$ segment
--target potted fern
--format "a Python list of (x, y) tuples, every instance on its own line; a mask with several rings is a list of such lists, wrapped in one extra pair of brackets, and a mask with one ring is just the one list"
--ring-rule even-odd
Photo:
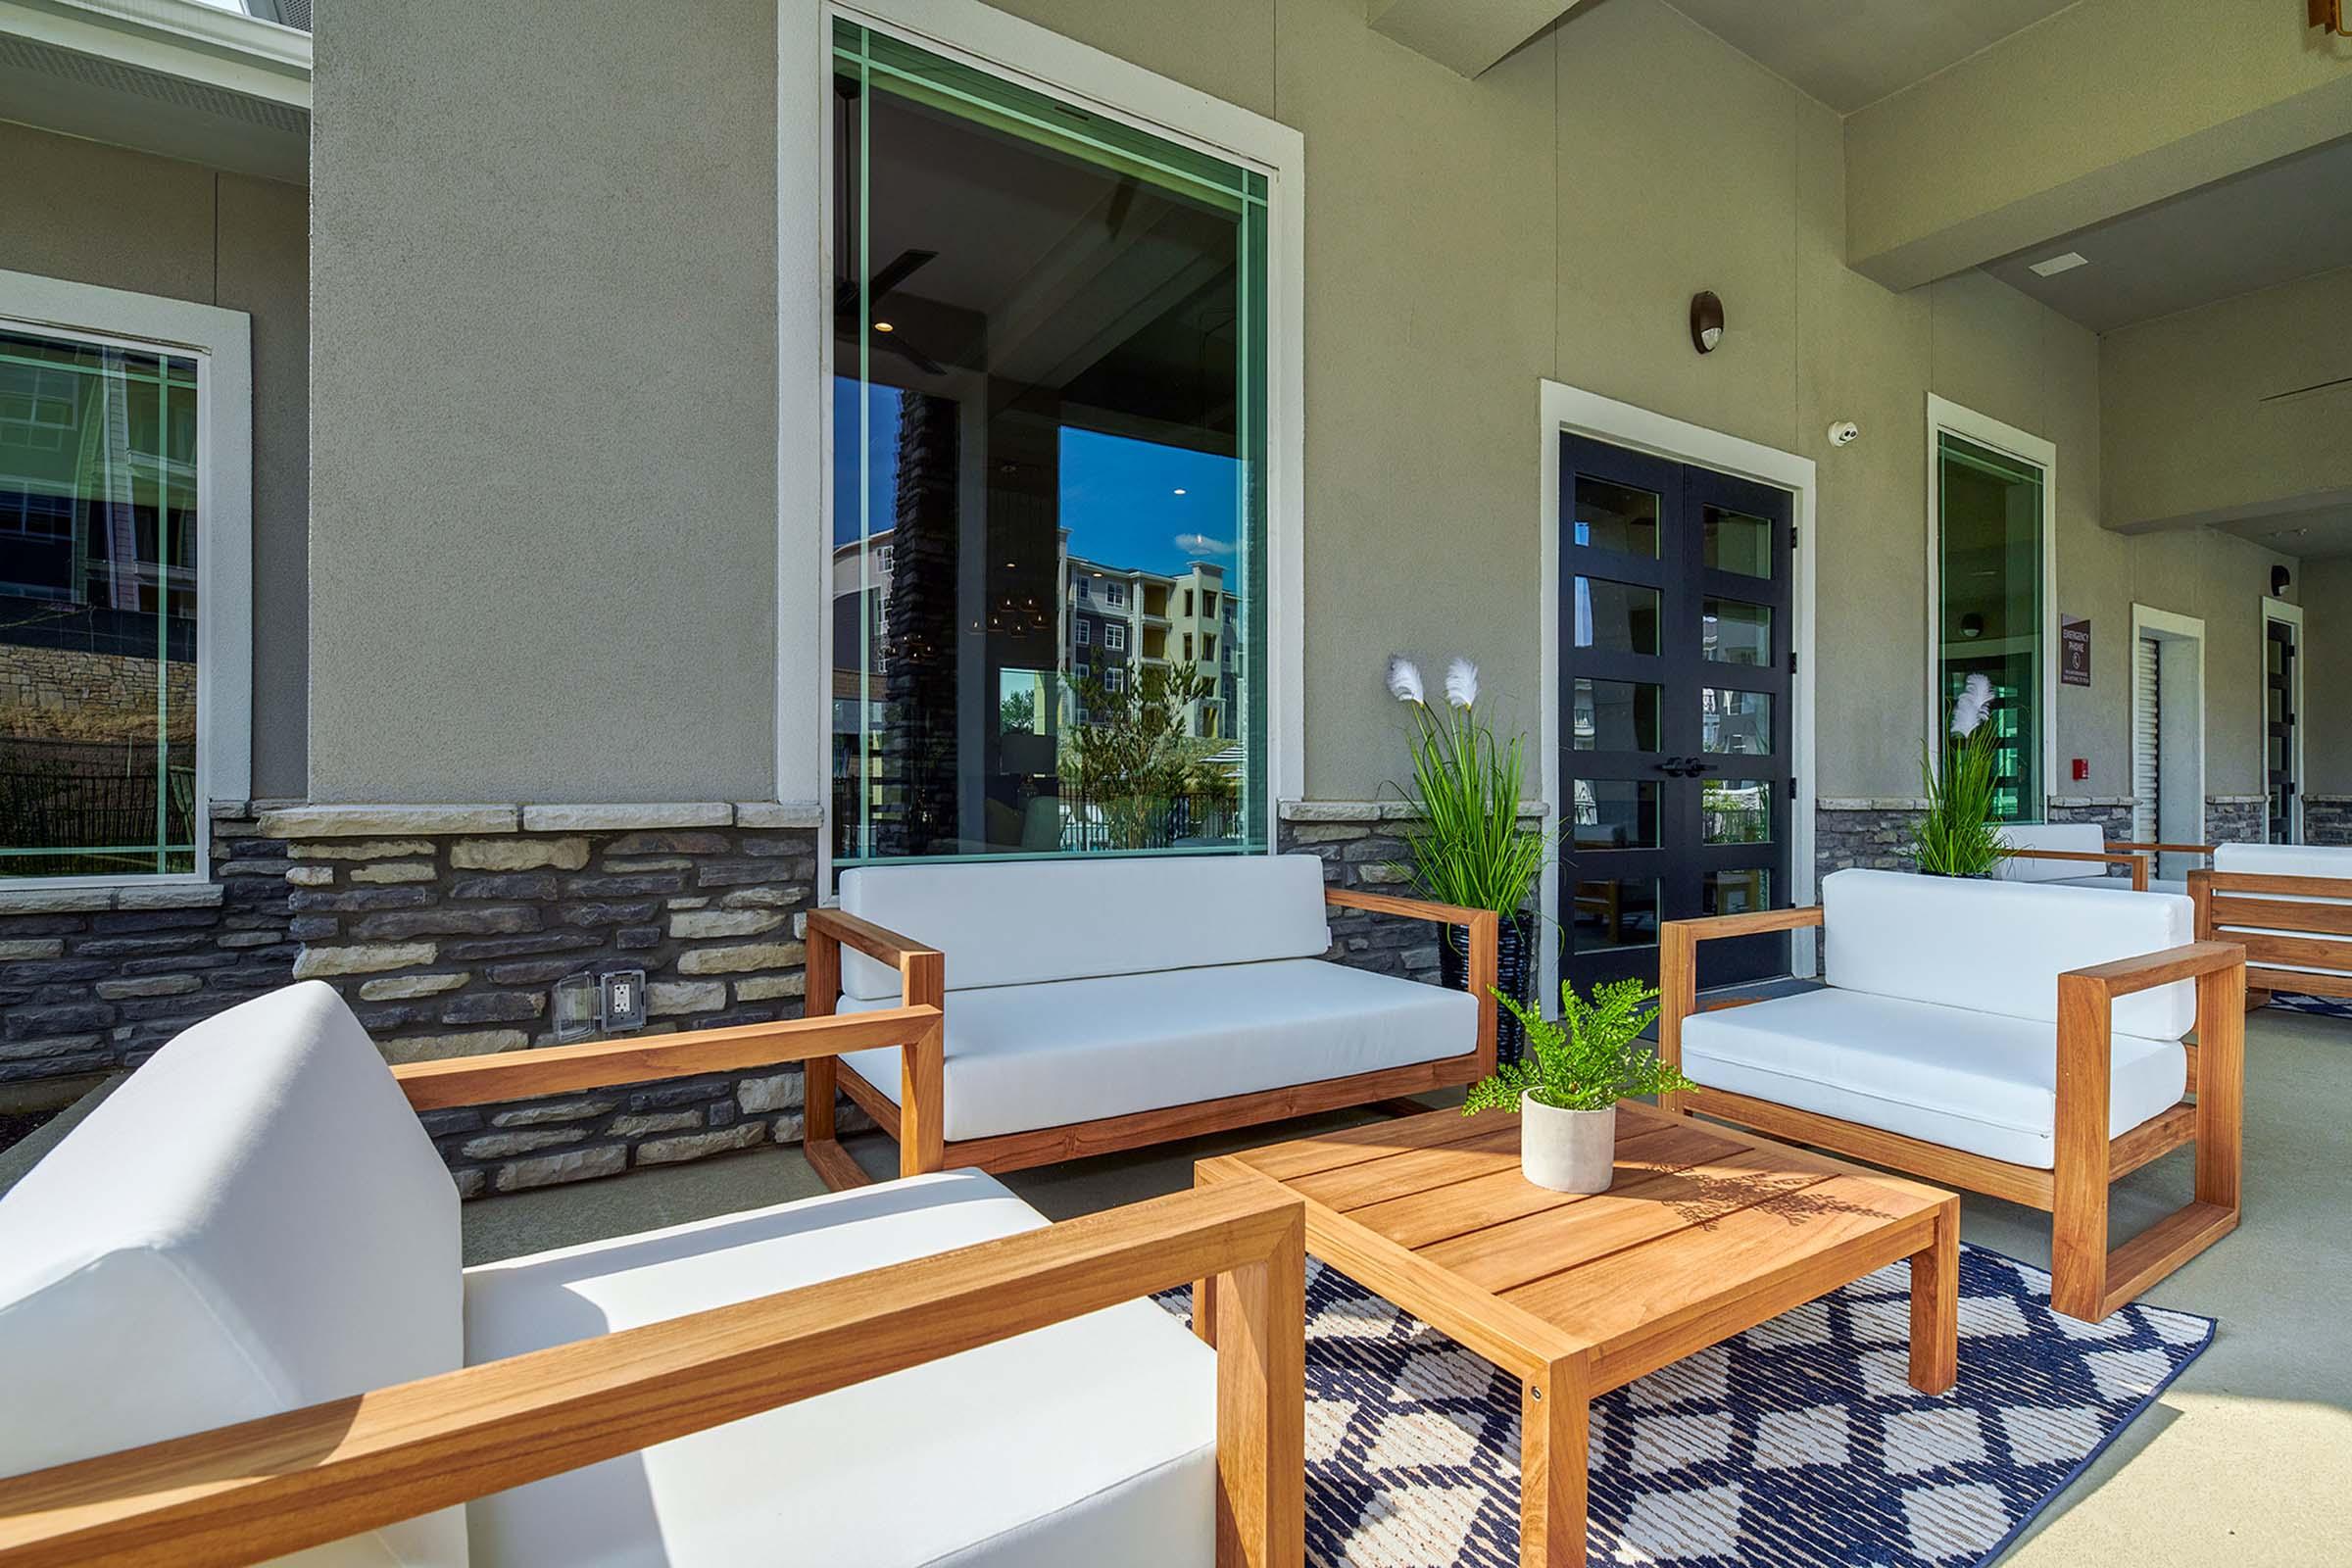
[(1913, 848), (1917, 870), (1923, 874), (1955, 877), (1987, 876), (1999, 858), (2001, 846), (1993, 816), (1997, 785), (1994, 727), (1987, 722), (1994, 695), (1989, 681), (1983, 673), (1971, 673), (1953, 704), (1942, 768), (1938, 772), (1925, 744), (1920, 766), (1928, 806), (1915, 830)]
[(1536, 1186), (1566, 1193), (1591, 1194), (1606, 1191), (1612, 1182), (1617, 1102), (1626, 1098), (1687, 1091), (1696, 1086), (1641, 1043), (1641, 1034), (1657, 1015), (1659, 991), (1639, 979), (1630, 978), (1595, 986), (1589, 1001), (1563, 982), (1561, 1021), (1554, 1023), (1498, 991), (1498, 999), (1523, 1024), (1530, 1050), (1528, 1059), (1499, 1065), (1494, 1074), (1471, 1087), (1464, 1102), (1464, 1115), (1496, 1109), (1522, 1116), (1521, 1153), (1523, 1177)]
[[(1412, 783), (1403, 793), (1410, 815), (1399, 831), (1405, 858), (1392, 866), (1421, 897), (1438, 903), (1494, 911), (1498, 916), (1497, 994), (1513, 1004), (1526, 1000), (1533, 978), (1537, 917), (1526, 906), (1549, 855), (1550, 836), (1521, 819), (1526, 776), (1523, 735), (1500, 738), (1479, 700), (1479, 672), (1470, 661), (1456, 657), (1446, 671), (1443, 705), (1429, 701), (1418, 666), (1397, 655), (1387, 664), (1388, 689), (1412, 712)], [(1449, 932), (1440, 952), (1442, 982), (1452, 989), (1467, 987), (1467, 953), (1460, 931)], [(1522, 1054), (1523, 1032), (1515, 1019), (1505, 1019), (1497, 1035), (1498, 1058), (1516, 1062)]]

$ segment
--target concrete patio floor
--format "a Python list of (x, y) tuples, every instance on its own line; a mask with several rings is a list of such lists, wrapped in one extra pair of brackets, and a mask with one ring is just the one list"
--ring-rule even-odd
[[(2018, 1568), (2102, 1568), (2147, 1563), (2311, 1565), (2352, 1562), (2352, 1141), (2344, 1127), (2352, 1100), (2352, 1023), (2268, 1010), (2249, 1017), (2246, 1217), (2239, 1232), (2163, 1282), (2146, 1299), (2220, 1319), (2215, 1344), (2062, 1496), (2001, 1562)], [(477, 1262), (784, 1201), (823, 1190), (796, 1150), (769, 1150), (466, 1204), (466, 1261)], [(1332, 1115), (1013, 1175), (1006, 1182), (1049, 1215), (1061, 1218), (1186, 1188), (1195, 1158), (1366, 1118)], [(2047, 1266), (2047, 1216), (1974, 1195), (1964, 1200), (1964, 1239)], [(2118, 1236), (2187, 1200), (2189, 1156), (2179, 1153), (2130, 1177), (2116, 1196)], [(850, 1146), (879, 1177), (895, 1173), (895, 1145), (871, 1136)]]

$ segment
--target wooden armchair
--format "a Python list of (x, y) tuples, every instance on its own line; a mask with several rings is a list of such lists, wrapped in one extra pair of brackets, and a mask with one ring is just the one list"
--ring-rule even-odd
[(2150, 860), (2147, 855), (2136, 853), (2137, 846), (2130, 847), (2118, 844), (2103, 852), (2074, 851), (2022, 847), (2005, 847), (1999, 853), (2002, 859), (2022, 859), (2105, 866), (2115, 864), (2126, 865), (2132, 891), (2144, 892), (2148, 889)]
[[(2242, 944), (2248, 958), (2246, 1005), (2249, 1011), (2269, 1004), (2274, 992), (2341, 1000), (2352, 999), (2352, 852), (2281, 846), (2288, 871), (2217, 868), (2192, 872), (2188, 880), (2199, 939)], [(2344, 876), (2313, 874), (2313, 867), (2342, 858)], [(2232, 854), (2248, 853), (2232, 845)]]
[[(237, 1564), (260, 1561), (433, 1512), (1077, 1317), (1187, 1282), (1205, 1289), (1216, 1348), (1216, 1560), (1220, 1568), (1299, 1568), (1303, 1550), (1303, 1210), (1297, 1198), (1265, 1183), (1188, 1193), (266, 1417), (0, 1480), (0, 1566), (83, 1563)], [(905, 1051), (908, 1076), (938, 1082), (939, 1011), (915, 1005), (869, 1013), (416, 1064), (395, 1069), (409, 1101), (419, 1109), (786, 1062), (887, 1044)]]
[[(1702, 1083), (1697, 1090), (1660, 1100), (1670, 1112), (1696, 1112), (1945, 1185), (1980, 1192), (2053, 1213), (2053, 1307), (2072, 1316), (2096, 1322), (2235, 1228), (2241, 1211), (2244, 950), (2229, 943), (2195, 942), (2057, 974), (2055, 1111), (2049, 1167), (2022, 1163)], [(2118, 1001), (2179, 980), (2195, 982), (2197, 1046), (2185, 1050), (2192, 1095), (2111, 1137), (2113, 1011)], [(1666, 922), (1661, 929), (1660, 1056), (1695, 1076), (1722, 1070), (1689, 1060), (1692, 1030), (1706, 1031), (1696, 987), (1698, 947), (1707, 940), (1824, 926), (1822, 906)], [(2195, 1147), (2194, 1200), (2118, 1247), (2108, 1248), (2111, 1182), (2186, 1144)], [(1777, 1008), (1792, 1018), (1791, 998), (1752, 1004), (1759, 1021)], [(1952, 1024), (1958, 1034), (1970, 1028), (1965, 1011)]]
[[(905, 1054), (898, 1098), (885, 1094), (849, 1062), (813, 1059), (806, 1066), (806, 1134), (809, 1160), (835, 1189), (861, 1184), (866, 1178), (837, 1143), (834, 1091), (838, 1089), (900, 1144), (902, 1172), (967, 1166), (1002, 1172), (1346, 1107), (1378, 1103), (1480, 1079), (1494, 1071), (1496, 1054), (1498, 919), (1494, 912), (1359, 890), (1324, 888), (1325, 907), (1405, 918), (1468, 930), (1468, 990), (1475, 1001), (1475, 1035), (1469, 1051), (1440, 1058), (1082, 1121), (950, 1140), (944, 1137), (943, 1098), (948, 1092), (941, 1051), (929, 1043)], [(845, 948), (897, 970), (901, 1005), (947, 1008), (945, 955), (938, 949), (834, 907), (819, 907), (807, 916), (807, 1012), (814, 1018), (833, 1013), (841, 991)]]

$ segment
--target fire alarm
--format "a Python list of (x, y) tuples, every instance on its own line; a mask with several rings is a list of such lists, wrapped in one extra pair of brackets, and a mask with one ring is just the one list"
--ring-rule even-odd
[(2078, 782), (2086, 781), (2089, 776), (2089, 768), (2087, 759), (2078, 758), (2072, 760), (2071, 767), (2073, 780)]

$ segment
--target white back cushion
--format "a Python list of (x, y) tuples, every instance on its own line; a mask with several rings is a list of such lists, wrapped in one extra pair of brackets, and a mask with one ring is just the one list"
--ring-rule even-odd
[(2256, 875), (2341, 878), (2352, 884), (2352, 847), (2230, 843), (2216, 846), (2214, 863), (2215, 871)]
[[(2193, 907), (2187, 897), (2106, 889), (2023, 884), (1845, 868), (1822, 881), (1827, 980), (1834, 987), (2045, 1022), (2056, 1020), (2056, 978), (2060, 972), (2184, 945), (2193, 939)], [(2178, 1040), (2194, 1025), (2194, 984), (2180, 981), (2116, 1001), (2113, 1030), (2152, 1040)]]
[[(2104, 829), (2096, 823), (2005, 824), (1997, 832), (2002, 846), (2011, 848), (2097, 854), (2105, 850)], [(1995, 874), (2005, 880), (2032, 882), (2054, 882), (2098, 875), (2104, 867), (2090, 862), (2034, 858), (2004, 858), (1996, 863)]]
[[(1067, 858), (857, 868), (841, 878), (841, 908), (945, 953), (947, 988), (958, 990), (1322, 956), (1331, 945), (1323, 899), (1323, 861), (1312, 856), (1234, 855)], [(844, 951), (843, 989), (848, 996), (872, 999), (900, 995), (899, 974), (876, 960)]]
[[(0, 1474), (11, 1475), (288, 1410), (464, 1365), (459, 1201), (450, 1176), (367, 1035), (332, 989), (310, 981), (236, 1006), (191, 1028), (167, 1045), (0, 1200), (0, 1376), (9, 1415), (0, 1422)], [(462, 1566), (466, 1559), (463, 1510), (451, 1509), (298, 1555), (302, 1564)]]

